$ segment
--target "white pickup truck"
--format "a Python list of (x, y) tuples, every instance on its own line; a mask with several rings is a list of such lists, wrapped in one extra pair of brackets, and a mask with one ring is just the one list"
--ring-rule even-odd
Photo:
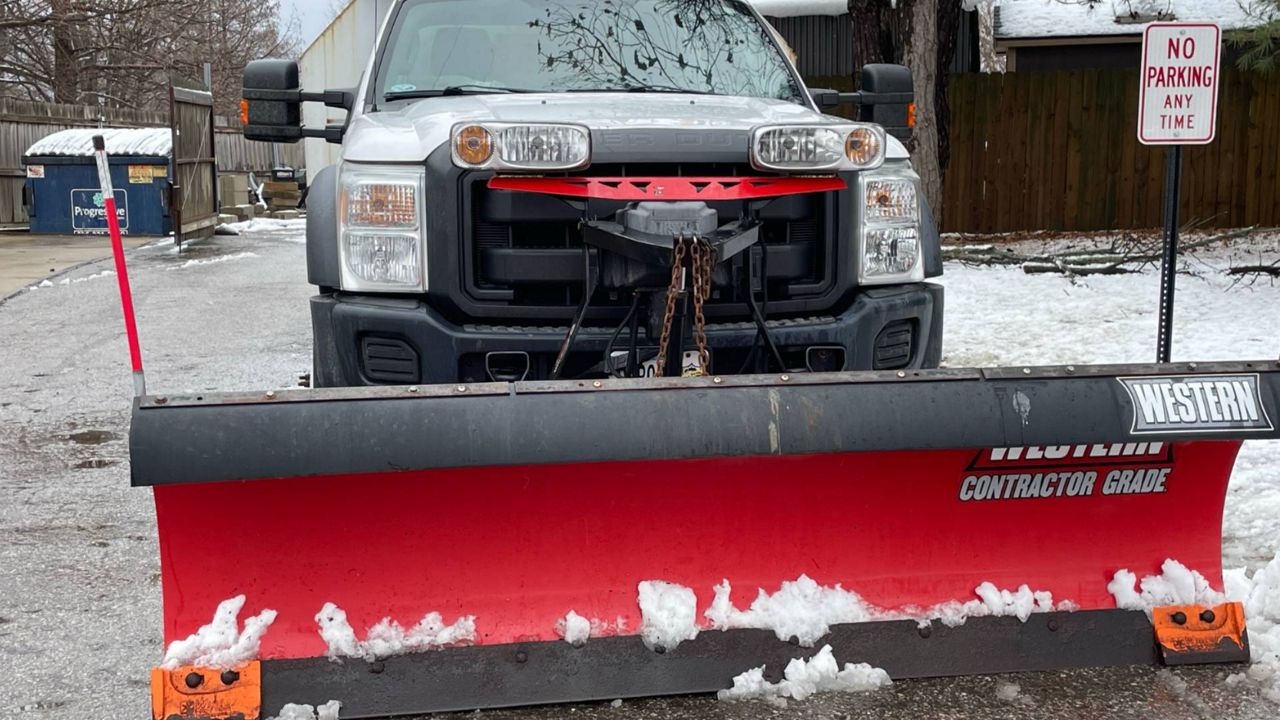
[[(776, 33), (748, 3), (733, 0), (399, 0), (390, 11), (359, 88), (307, 92), (299, 87), (297, 63), (275, 59), (252, 62), (244, 75), (247, 138), (284, 143), (317, 136), (342, 145), (341, 162), (320, 172), (309, 193), (307, 248), (315, 345), (315, 383), (317, 387), (703, 374), (936, 368), (941, 356), (943, 290), (926, 279), (942, 275), (938, 235), (905, 146), (913, 113), (910, 74), (898, 65), (864, 67), (860, 93), (808, 90)], [(343, 126), (304, 128), (300, 121), (303, 102), (320, 102), (349, 111)], [(846, 102), (857, 107), (858, 122), (825, 113)]]

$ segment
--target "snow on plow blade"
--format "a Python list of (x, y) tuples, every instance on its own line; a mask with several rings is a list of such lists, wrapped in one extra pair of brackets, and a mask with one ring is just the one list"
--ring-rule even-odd
[[(154, 488), (160, 536), (166, 643), (184, 639), (206, 624), (220, 602), (244, 594), (249, 613), (277, 613), (261, 642), (260, 707), (241, 710), (270, 717), (284, 704), (341, 701), (344, 718), (714, 691), (729, 687), (733, 676), (767, 663), (770, 673), (828, 643), (842, 662), (868, 662), (899, 678), (1176, 661), (1184, 651), (1201, 661), (1246, 659), (1246, 638), (1229, 605), (1154, 611), (1120, 610), (1109, 586), (1119, 569), (1152, 576), (1172, 557), (1221, 590), (1221, 519), (1228, 481), (1242, 440), (1280, 437), (1280, 364), (1235, 364), (1005, 369), (357, 389), (142, 399), (134, 409), (131, 443), (133, 483)], [(996, 597), (974, 594), (982, 584), (1052, 594)], [(177, 681), (162, 684), (170, 695), (186, 693)]]

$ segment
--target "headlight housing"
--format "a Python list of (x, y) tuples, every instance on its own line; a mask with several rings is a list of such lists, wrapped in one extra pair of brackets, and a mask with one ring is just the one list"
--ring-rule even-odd
[(879, 167), (884, 161), (886, 143), (884, 129), (877, 125), (858, 123), (832, 125), (779, 125), (758, 127), (753, 130), (751, 138), (751, 158), (754, 168), (764, 171), (789, 173), (802, 172), (830, 172), (872, 170)]
[(422, 167), (344, 164), (340, 170), (338, 207), (341, 289), (360, 292), (421, 292), (426, 290), (425, 231), (423, 219), (425, 171)]
[(860, 229), (858, 263), (859, 284), (869, 285), (922, 282), (924, 278), (923, 240), (921, 224), (920, 179), (907, 165), (901, 165), (859, 175), (859, 203)]
[(452, 157), (456, 166), (468, 169), (485, 169), (526, 172), (568, 171), (582, 169), (590, 165), (591, 153), (590, 131), (584, 126), (569, 124), (487, 123), (462, 123), (454, 126), (451, 136)]

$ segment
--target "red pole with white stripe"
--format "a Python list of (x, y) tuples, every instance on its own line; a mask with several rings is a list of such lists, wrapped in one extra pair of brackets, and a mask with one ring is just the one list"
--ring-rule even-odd
[(132, 367), (135, 397), (141, 397), (147, 394), (139, 338), (124, 251), (104, 137), (96, 134), (93, 139), (96, 160), (107, 223), (111, 240)]

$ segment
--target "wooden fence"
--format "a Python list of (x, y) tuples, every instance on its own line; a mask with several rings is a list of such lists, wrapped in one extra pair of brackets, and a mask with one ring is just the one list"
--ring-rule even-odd
[[(955, 75), (950, 79), (951, 127), (951, 159), (945, 176), (943, 229), (955, 232), (1000, 232), (1044, 229), (1090, 231), (1161, 227), (1166, 148), (1141, 146), (1136, 137), (1139, 71), (1135, 69)], [(1207, 227), (1280, 226), (1280, 184), (1276, 183), (1280, 156), (1280, 80), (1231, 70), (1222, 75), (1218, 133), (1214, 144), (1185, 150), (1181, 212), (1184, 223)]]
[[(25, 179), (25, 171), (20, 158), (37, 140), (64, 129), (101, 126), (116, 127), (168, 127), (170, 121), (166, 112), (109, 109), (102, 111), (97, 107), (26, 102), (0, 97), (0, 225), (27, 223), (22, 203), (22, 189)], [(270, 144), (244, 140), (237, 124), (226, 118), (217, 118), (215, 125), (215, 144), (220, 172), (246, 172), (267, 173), (274, 165), (273, 150)], [(305, 163), (302, 145), (278, 145), (281, 163), (301, 169)]]

